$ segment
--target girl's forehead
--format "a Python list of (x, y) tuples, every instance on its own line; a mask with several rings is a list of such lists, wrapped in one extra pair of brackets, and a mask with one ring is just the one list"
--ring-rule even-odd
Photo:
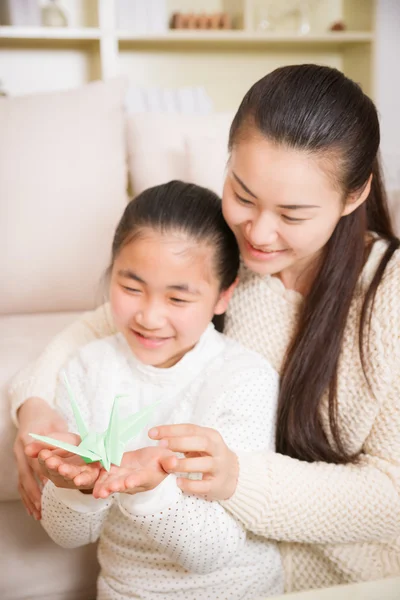
[(152, 231), (147, 231), (142, 235), (137, 236), (123, 248), (115, 262), (115, 267), (118, 271), (131, 270), (144, 281), (162, 286), (169, 285), (172, 280), (193, 281), (211, 283), (215, 280), (213, 265), (214, 251), (212, 245), (191, 238), (180, 233), (163, 233)]

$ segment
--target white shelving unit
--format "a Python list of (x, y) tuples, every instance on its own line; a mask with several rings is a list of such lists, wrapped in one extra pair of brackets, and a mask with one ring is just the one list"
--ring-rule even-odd
[[(34, 91), (72, 87), (94, 79), (106, 79), (120, 74), (127, 75), (140, 86), (162, 86), (203, 85), (219, 110), (233, 110), (252, 83), (275, 67), (291, 63), (316, 62), (337, 67), (361, 83), (366, 92), (374, 96), (375, 0), (314, 0), (310, 34), (298, 36), (290, 26), (268, 32), (257, 31), (257, 16), (263, 0), (168, 0), (168, 12), (212, 12), (228, 10), (240, 25), (240, 29), (228, 30), (169, 30), (162, 34), (138, 34), (117, 28), (117, 0), (62, 0), (67, 11), (75, 11), (70, 20), (71, 27), (61, 28), (0, 26), (0, 79), (11, 94), (28, 93)], [(346, 31), (329, 32), (329, 25), (338, 20), (345, 21)]]

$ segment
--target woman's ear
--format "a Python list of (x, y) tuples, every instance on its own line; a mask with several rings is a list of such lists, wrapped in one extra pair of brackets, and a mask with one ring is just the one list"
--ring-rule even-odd
[(234, 282), (232, 283), (230, 287), (220, 293), (218, 300), (214, 309), (214, 314), (219, 315), (225, 313), (231, 298), (236, 287), (239, 281), (239, 278), (236, 278)]
[(359, 206), (365, 202), (368, 197), (371, 190), (372, 181), (373, 175), (371, 174), (368, 179), (366, 184), (362, 190), (360, 194), (359, 190), (355, 193), (350, 195), (347, 200), (343, 211), (341, 216), (346, 216), (350, 214), (356, 210)]

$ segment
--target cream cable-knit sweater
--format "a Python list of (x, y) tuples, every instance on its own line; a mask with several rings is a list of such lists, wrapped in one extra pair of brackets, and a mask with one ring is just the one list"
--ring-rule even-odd
[[(334, 585), (340, 583), (400, 575), (400, 251), (396, 252), (387, 267), (375, 301), (370, 339), (370, 361), (368, 372), (374, 393), (370, 391), (363, 375), (358, 352), (358, 328), (361, 297), (372, 277), (386, 248), (386, 242), (376, 241), (359, 282), (359, 294), (354, 299), (348, 320), (340, 362), (338, 382), (339, 418), (343, 441), (350, 451), (362, 451), (360, 464), (340, 466), (321, 463), (307, 463), (271, 453), (253, 454), (240, 454), (240, 475), (237, 491), (231, 499), (223, 504), (250, 530), (279, 541), (284, 562), (287, 591)], [(281, 370), (285, 351), (294, 331), (302, 297), (295, 292), (286, 290), (276, 277), (260, 277), (245, 270), (229, 307), (226, 334), (264, 355), (277, 371)], [(58, 371), (67, 358), (83, 344), (114, 332), (107, 306), (87, 314), (55, 339), (34, 363), (18, 374), (11, 387), (14, 416), (17, 408), (29, 396), (40, 396), (52, 403)], [(321, 415), (328, 435), (326, 396), (321, 404)]]
[[(53, 540), (65, 547), (75, 547), (99, 540), (98, 554), (101, 568), (98, 584), (98, 599), (109, 600), (176, 598), (198, 600), (216, 599), (243, 600), (261, 595), (272, 596), (283, 592), (283, 569), (277, 544), (250, 533), (218, 503), (182, 494), (176, 484), (176, 476), (170, 475), (154, 490), (134, 495), (116, 494), (106, 500), (93, 498), (76, 490), (57, 489), (52, 483), (46, 484), (43, 493), (42, 524)], [(84, 347), (67, 363), (65, 370), (72, 387), (83, 418), (90, 430), (102, 431), (106, 429), (115, 394), (127, 394), (118, 403), (121, 418), (157, 402), (147, 427), (127, 445), (127, 451), (154, 444), (147, 436), (148, 427), (161, 423), (191, 422), (219, 429), (233, 449), (244, 451), (274, 450), (278, 375), (265, 359), (218, 332), (210, 325), (196, 346), (171, 368), (161, 369), (143, 364), (136, 360), (123, 336), (118, 334), (94, 341)], [(56, 390), (56, 407), (68, 422), (69, 430), (76, 432), (76, 424), (64, 382), (60, 381)]]

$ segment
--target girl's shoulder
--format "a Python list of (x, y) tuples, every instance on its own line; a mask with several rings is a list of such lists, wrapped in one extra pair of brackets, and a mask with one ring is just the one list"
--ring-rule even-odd
[(222, 368), (225, 372), (229, 371), (232, 375), (242, 374), (245, 372), (253, 372), (257, 371), (265, 373), (275, 379), (278, 375), (275, 369), (267, 359), (257, 352), (253, 351), (234, 339), (218, 332), (218, 334), (223, 339), (224, 347), (222, 354)]
[(109, 369), (120, 361), (125, 352), (125, 348), (123, 343), (121, 343), (121, 338), (120, 334), (114, 334), (103, 338), (94, 340), (84, 345), (70, 358), (66, 364), (67, 369), (79, 368), (86, 371), (93, 370), (101, 370), (105, 364)]

